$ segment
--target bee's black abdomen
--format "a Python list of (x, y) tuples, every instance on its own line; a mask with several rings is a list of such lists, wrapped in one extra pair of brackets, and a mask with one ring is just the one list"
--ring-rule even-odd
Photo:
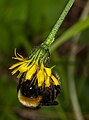
[(54, 101), (56, 97), (57, 97), (60, 92), (60, 86), (59, 85), (57, 86), (51, 85), (51, 86), (46, 88), (43, 94), (42, 105), (48, 106), (53, 105), (57, 105), (59, 103), (55, 101)]

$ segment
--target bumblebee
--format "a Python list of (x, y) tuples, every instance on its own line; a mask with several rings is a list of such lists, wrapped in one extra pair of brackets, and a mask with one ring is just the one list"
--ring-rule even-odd
[[(45, 55), (43, 54), (44, 50), (43, 48), (38, 48), (40, 49), (37, 49), (31, 58), (27, 58), (27, 59), (23, 57), (23, 56), (18, 53), (16, 53), (16, 48), (15, 51), (15, 57), (12, 58), (14, 59), (20, 61), (12, 65), (9, 69), (13, 70), (12, 71), (12, 75), (16, 73), (18, 74), (17, 77), (19, 81), (19, 83), (17, 87), (18, 98), (21, 104), (22, 103), (24, 106), (32, 108), (36, 108), (40, 106), (56, 105), (59, 104), (55, 101), (54, 101), (56, 97), (57, 97), (60, 92), (60, 82), (57, 77), (54, 76), (52, 72), (52, 70), (54, 67), (49, 68), (45, 66), (47, 60), (45, 61), (45, 60), (47, 56), (46, 53), (47, 53), (45, 50)], [(45, 62), (43, 62), (44, 60)]]
[(18, 98), (21, 104), (22, 103), (24, 106), (32, 108), (36, 108), (41, 106), (45, 106), (56, 105), (59, 103), (53, 100), (58, 96), (58, 95), (60, 92), (60, 87), (58, 84), (57, 86), (53, 84), (52, 80), (51, 83), (49, 87), (45, 87), (45, 83), (42, 83), (44, 84), (40, 87), (38, 87), (37, 78), (36, 79), (35, 74), (32, 79), (33, 80), (25, 80), (25, 74), (24, 72), (20, 78), (19, 83), (17, 87)]

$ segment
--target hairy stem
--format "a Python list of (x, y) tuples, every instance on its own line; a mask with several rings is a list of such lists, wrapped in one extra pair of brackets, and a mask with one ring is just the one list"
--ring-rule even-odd
[(48, 47), (52, 44), (55, 38), (55, 36), (58, 30), (66, 16), (68, 12), (72, 6), (75, 0), (69, 0), (69, 1), (66, 6), (64, 10), (56, 23), (53, 28), (46, 40), (45, 40), (43, 44), (47, 46)]

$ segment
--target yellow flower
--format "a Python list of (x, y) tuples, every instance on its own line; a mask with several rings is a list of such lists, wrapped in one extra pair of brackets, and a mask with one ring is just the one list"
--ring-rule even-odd
[[(18, 62), (12, 65), (9, 69), (12, 70), (12, 75), (16, 73), (18, 73), (17, 77), (19, 80), (18, 89), (17, 87), (18, 91), (18, 98), (21, 103), (26, 106), (31, 107), (31, 104), (33, 107), (37, 105), (38, 107), (38, 104), (43, 104), (43, 105), (48, 103), (49, 105), (49, 103), (53, 104), (55, 103), (51, 103), (57, 96), (57, 95), (60, 91), (60, 83), (58, 79), (53, 75), (52, 70), (54, 66), (50, 68), (45, 67), (44, 64), (43, 58), (46, 58), (43, 56), (39, 56), (42, 55), (42, 51), (36, 51), (36, 53), (31, 56), (31, 57), (27, 59), (25, 58), (21, 55), (17, 53), (16, 52), (16, 48), (15, 51), (15, 57), (11, 57), (14, 59), (19, 61)], [(35, 102), (35, 101), (36, 98), (36, 101), (39, 101), (37, 102)], [(34, 99), (34, 102), (31, 101), (33, 101)]]
[(18, 60), (19, 62), (15, 64), (12, 65), (9, 69), (13, 70), (12, 71), (12, 75), (19, 71), (19, 73), (17, 77), (18, 77), (18, 80), (24, 72), (25, 74), (26, 72), (25, 79), (26, 80), (31, 80), (35, 73), (36, 75), (34, 76), (36, 76), (38, 84), (38, 87), (41, 87), (44, 83), (45, 85), (45, 87), (49, 87), (51, 83), (52, 83), (57, 86), (58, 84), (59, 86), (59, 82), (56, 78), (52, 73), (52, 68), (54, 67), (49, 68), (45, 67), (42, 61), (41, 65), (38, 65), (38, 62), (33, 60), (33, 61), (30, 59), (26, 59), (21, 55), (17, 53), (16, 52), (16, 48), (15, 50), (15, 57), (11, 57), (14, 59)]

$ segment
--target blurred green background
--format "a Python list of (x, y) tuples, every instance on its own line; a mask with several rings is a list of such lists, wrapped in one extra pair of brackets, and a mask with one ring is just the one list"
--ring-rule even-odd
[(59, 74), (61, 83), (61, 93), (56, 100), (60, 102), (58, 106), (53, 106), (43, 107), (38, 110), (30, 110), (23, 107), (19, 102), (17, 98), (17, 94), (16, 89), (18, 82), (15, 75), (13, 77), (8, 69), (14, 62), (11, 58), (14, 54), (14, 48), (17, 48), (17, 51), (25, 57), (29, 56), (31, 49), (35, 46), (37, 46), (45, 40), (56, 21), (63, 10), (68, 0), (0, 0), (0, 120), (46, 120), (44, 119), (51, 120), (89, 120), (89, 19), (88, 15), (89, 11), (89, 0), (76, 0), (75, 3), (64, 21), (56, 36), (56, 39), (51, 49), (52, 55), (51, 53), (50, 65), (56, 65), (54, 70)]

